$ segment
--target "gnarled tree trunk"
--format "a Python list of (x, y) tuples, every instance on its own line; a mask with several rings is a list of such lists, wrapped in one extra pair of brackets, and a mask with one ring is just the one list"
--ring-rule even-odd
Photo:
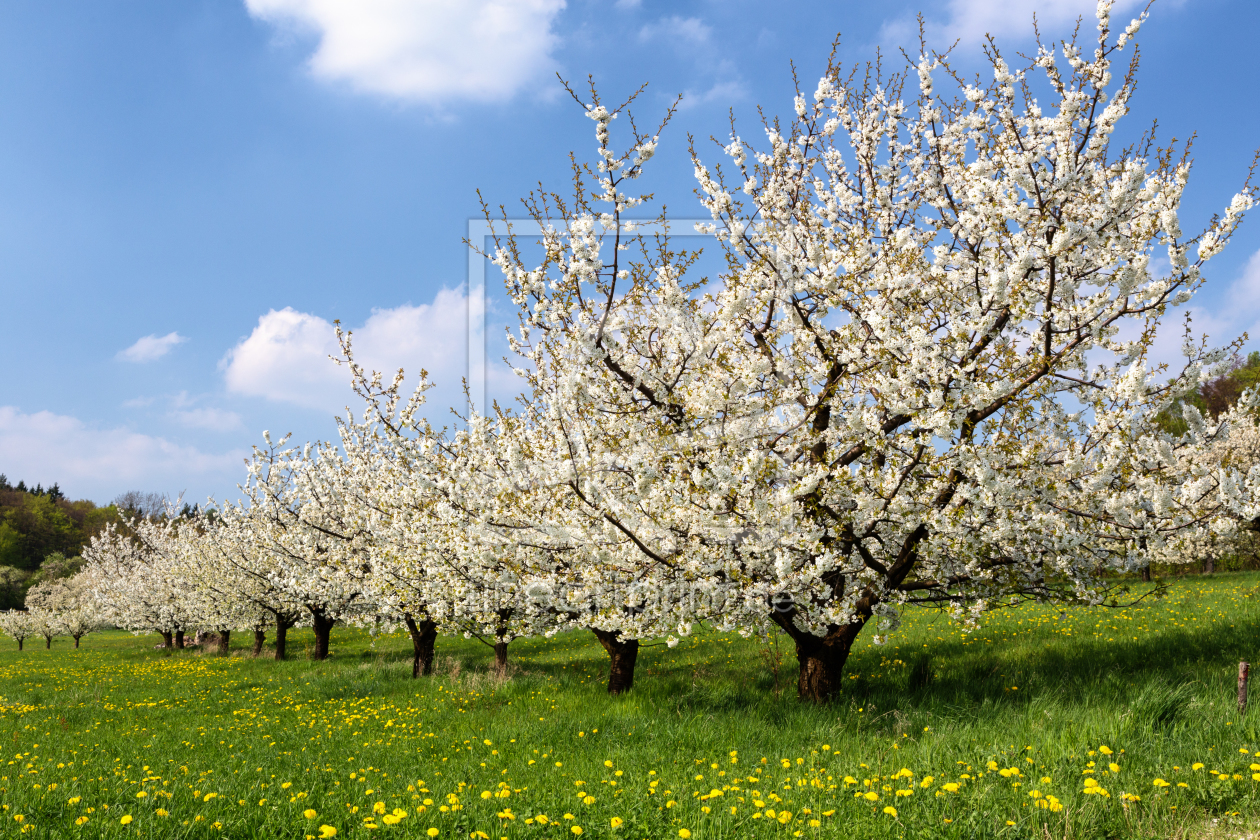
[(793, 612), (775, 612), (770, 616), (795, 642), (799, 668), (798, 679), (798, 699), (821, 703), (828, 702), (840, 691), (844, 666), (851, 651), (852, 645), (862, 630), (869, 616), (861, 615), (857, 623), (831, 626), (826, 636), (816, 636), (798, 629), (792, 622)]
[(161, 631), (160, 634), (163, 640), (163, 645), (165, 649), (169, 651), (173, 648), (173, 634), (169, 631)]
[(19, 649), (19, 651), (23, 651), (23, 647), (24, 639), (18, 637), (17, 641)]
[(413, 643), (413, 679), (423, 674), (427, 676), (432, 673), (435, 643), (437, 635), (437, 623), (427, 620), (416, 621), (410, 614), (406, 614), (404, 618)]
[(46, 649), (51, 649), (51, 645), (52, 637), (50, 636), (46, 636)]
[(230, 637), (231, 629), (222, 629), (218, 631), (217, 650), (218, 654), (226, 656), (229, 652)]
[(258, 629), (254, 629), (254, 639), (252, 651), (252, 657), (256, 658), (261, 654), (265, 641), (266, 630)]
[(185, 631), (181, 629), (174, 632), (174, 647), (180, 649), (185, 649)]
[(331, 629), (336, 622), (321, 611), (311, 610), (315, 637), (315, 648), (311, 657), (318, 661), (324, 660), (328, 657)]
[(286, 657), (287, 632), (291, 625), (287, 622), (282, 620), (278, 620), (275, 635), (275, 660), (284, 660)]
[(501, 680), (506, 679), (507, 675), (508, 655), (508, 642), (496, 642), (493, 647), (495, 656), (494, 669), (494, 674), (497, 679)]
[(77, 649), (79, 648), (80, 640), (82, 636), (80, 635), (73, 635), (74, 644), (74, 648)]
[(608, 692), (614, 696), (629, 691), (633, 685), (634, 671), (640, 642), (636, 639), (622, 639), (619, 631), (613, 632), (592, 628), (593, 632), (610, 657), (610, 668), (608, 684)]

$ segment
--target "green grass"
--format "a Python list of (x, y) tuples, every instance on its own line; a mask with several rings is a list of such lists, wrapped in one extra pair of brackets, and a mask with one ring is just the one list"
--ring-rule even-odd
[[(249, 659), (245, 634), (235, 639), (231, 657), (154, 651), (158, 639), (113, 632), (89, 636), (77, 652), (63, 639), (47, 652), (39, 639), (21, 654), (5, 641), (0, 662), (0, 836), (26, 828), (30, 837), (305, 838), (330, 825), (342, 836), (452, 837), (571, 838), (579, 825), (585, 837), (672, 838), (825, 837), (1020, 838), (1185, 837), (1258, 822), (1260, 787), (1248, 765), (1260, 761), (1260, 712), (1237, 713), (1234, 702), (1237, 661), (1260, 656), (1260, 574), (1175, 580), (1167, 597), (1127, 609), (1068, 610), (1029, 605), (991, 613), (978, 631), (965, 635), (936, 614), (914, 613), (886, 647), (862, 640), (849, 662), (844, 697), (825, 708), (796, 702), (791, 645), (706, 633), (642, 650), (634, 691), (617, 699), (603, 693), (606, 656), (589, 633), (512, 643), (513, 678), (497, 683), (488, 673), (491, 652), (477, 641), (440, 637), (438, 676), (412, 681), (406, 636), (334, 629), (332, 659), (319, 664), (301, 657), (310, 633), (291, 635), (289, 663)], [(364, 826), (377, 803), (407, 812), (397, 825)], [(1110, 796), (1083, 793), (1091, 776)]]

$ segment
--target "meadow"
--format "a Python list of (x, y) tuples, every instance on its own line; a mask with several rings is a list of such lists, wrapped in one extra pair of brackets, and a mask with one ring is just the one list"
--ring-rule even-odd
[(913, 612), (886, 646), (873, 646), (867, 633), (850, 660), (844, 698), (823, 708), (795, 700), (795, 661), (788, 643), (698, 631), (678, 645), (643, 648), (633, 691), (617, 698), (603, 692), (607, 657), (589, 633), (513, 642), (510, 680), (493, 679), (490, 650), (478, 641), (442, 636), (435, 676), (412, 680), (407, 638), (337, 627), (329, 661), (309, 661), (310, 631), (290, 636), (290, 662), (249, 658), (249, 637), (235, 638), (231, 656), (153, 650), (158, 637), (108, 632), (86, 636), (82, 646), (0, 643), (0, 742), (9, 754), (0, 765), (0, 834), (37, 837), (292, 838), (391, 836), (402, 838), (785, 838), (789, 837), (974, 838), (1234, 837), (1260, 822), (1260, 710), (1238, 714), (1233, 695), (1238, 660), (1260, 658), (1260, 575), (1240, 573), (1171, 581), (1166, 594), (1127, 608), (1066, 609), (1024, 604), (995, 611), (968, 634), (934, 613)]

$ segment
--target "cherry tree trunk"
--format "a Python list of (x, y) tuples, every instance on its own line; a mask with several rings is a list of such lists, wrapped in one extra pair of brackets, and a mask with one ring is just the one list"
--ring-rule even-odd
[(287, 622), (282, 621), (278, 621), (275, 636), (275, 660), (284, 660), (286, 656), (286, 652), (287, 632), (290, 626)]
[(74, 644), (74, 648), (78, 650), (79, 646), (81, 637), (80, 635), (73, 636)]
[(173, 634), (169, 631), (161, 631), (160, 634), (163, 640), (163, 645), (169, 652), (173, 647)]
[(630, 690), (633, 684), (634, 672), (640, 642), (636, 639), (629, 640), (621, 638), (619, 631), (611, 632), (593, 628), (593, 632), (610, 657), (610, 667), (608, 685), (608, 692), (613, 695), (618, 695)]
[(51, 649), (51, 645), (52, 637), (45, 637), (46, 639), (46, 649)]
[(826, 704), (838, 694), (842, 685), (843, 669), (854, 642), (865, 625), (865, 617), (856, 623), (831, 627), (825, 636), (816, 636), (800, 630), (793, 623), (790, 615), (776, 612), (772, 614), (772, 620), (785, 630), (795, 643), (799, 668), (798, 679), (798, 696), (800, 700)]
[(321, 612), (312, 611), (313, 625), (315, 636), (315, 647), (312, 658), (318, 661), (324, 660), (328, 657), (331, 631), (335, 621)]
[(1143, 567), (1141, 571), (1141, 580), (1144, 582), (1151, 582), (1152, 577), (1149, 565)]
[(231, 629), (221, 629), (218, 634), (217, 647), (217, 652), (221, 655), (228, 656), (229, 650)]
[(497, 642), (494, 646), (495, 661), (494, 664), (494, 674), (496, 678), (501, 680), (506, 678), (507, 674), (508, 654), (508, 642)]
[(174, 637), (174, 647), (180, 649), (185, 649), (185, 633), (182, 629), (175, 631)]
[(256, 629), (254, 632), (254, 641), (252, 651), (252, 657), (256, 658), (261, 654), (265, 639), (265, 630)]
[(413, 644), (413, 679), (423, 674), (427, 676), (432, 673), (435, 643), (437, 636), (437, 626), (435, 622), (424, 620), (418, 622), (408, 613), (404, 616)]
[(19, 649), (19, 651), (23, 651), (23, 645), (24, 639), (18, 637), (17, 641)]

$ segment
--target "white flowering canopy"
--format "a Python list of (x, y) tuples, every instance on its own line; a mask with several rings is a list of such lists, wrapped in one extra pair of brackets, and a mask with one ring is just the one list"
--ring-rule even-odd
[(197, 615), (191, 610), (181, 570), (175, 562), (180, 534), (176, 521), (170, 518), (147, 518), (138, 516), (121, 525), (112, 523), (92, 539), (83, 552), (85, 567), (81, 574), (99, 606), (101, 622), (134, 632), (174, 633), (197, 627)]
[[(627, 633), (661, 632), (671, 620), (685, 630), (695, 603), (663, 603), (659, 593), (705, 589), (724, 592), (714, 616), (724, 626), (749, 629), (775, 621), (797, 641), (803, 695), (829, 695), (854, 637), (869, 618), (908, 601), (947, 605), (961, 616), (1010, 595), (1098, 602), (1119, 573), (1133, 571), (1170, 539), (1222, 518), (1255, 519), (1256, 474), (1181, 469), (1190, 452), (1214, 445), (1226, 425), (1197, 422), (1181, 439), (1162, 433), (1153, 419), (1170, 401), (1196, 387), (1225, 354), (1187, 346), (1187, 366), (1159, 385), (1147, 354), (1160, 319), (1202, 285), (1204, 265), (1222, 249), (1253, 200), (1247, 186), (1199, 236), (1183, 235), (1177, 215), (1191, 165), (1148, 140), (1118, 151), (1112, 137), (1133, 92), (1136, 55), (1123, 78), (1113, 78), (1114, 60), (1131, 47), (1140, 18), (1115, 35), (1103, 1), (1093, 48), (1043, 46), (1025, 69), (1013, 69), (991, 44), (992, 81), (976, 87), (957, 78), (944, 57), (925, 51), (907, 76), (845, 75), (833, 64), (812, 94), (798, 93), (791, 125), (767, 123), (764, 152), (735, 136), (725, 148), (727, 167), (705, 165), (693, 151), (700, 192), (726, 263), (717, 278), (692, 278), (692, 256), (637, 236), (623, 214), (643, 201), (622, 191), (655, 148), (655, 138), (636, 134), (627, 152), (614, 152), (609, 128), (618, 111), (584, 102), (597, 127), (600, 160), (582, 172), (574, 199), (536, 195), (529, 204), (546, 228), (544, 260), (528, 264), (513, 241), (500, 242), (494, 256), (523, 315), (516, 345), (531, 392), (528, 420), (515, 428), (517, 450), (532, 453), (530, 493), (516, 493), (541, 530), (561, 531), (604, 585), (623, 583), (619, 619)], [(1156, 255), (1166, 256), (1168, 272), (1153, 274)]]

